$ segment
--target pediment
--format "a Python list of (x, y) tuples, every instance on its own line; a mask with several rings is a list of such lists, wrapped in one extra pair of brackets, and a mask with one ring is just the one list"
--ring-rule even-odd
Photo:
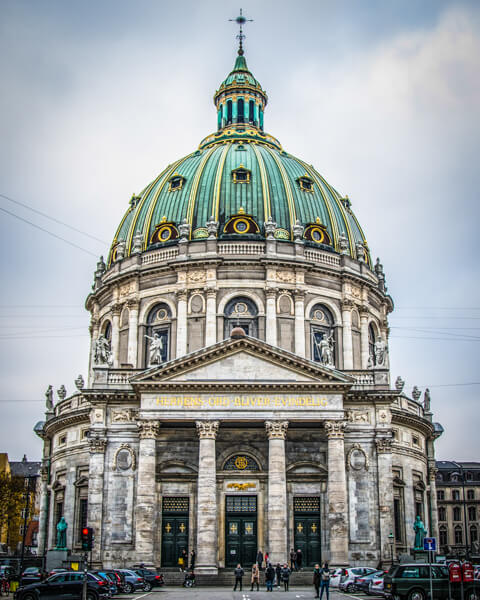
[(311, 361), (267, 344), (254, 338), (245, 337), (240, 339), (229, 339), (181, 358), (151, 369), (135, 376), (130, 381), (134, 387), (144, 388), (151, 386), (155, 387), (159, 384), (170, 385), (210, 385), (230, 383), (235, 384), (247, 384), (261, 386), (297, 384), (348, 388), (354, 383), (354, 379), (334, 369), (330, 369)]

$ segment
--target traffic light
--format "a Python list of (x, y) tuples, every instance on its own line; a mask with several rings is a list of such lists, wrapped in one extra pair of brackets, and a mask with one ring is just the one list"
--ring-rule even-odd
[(88, 551), (92, 550), (93, 542), (93, 529), (90, 527), (84, 527), (82, 530), (82, 550)]

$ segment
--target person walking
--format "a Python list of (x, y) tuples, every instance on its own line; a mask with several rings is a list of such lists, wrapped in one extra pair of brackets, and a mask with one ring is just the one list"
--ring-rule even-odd
[(242, 591), (242, 580), (244, 573), (244, 569), (242, 568), (240, 563), (238, 563), (236, 568), (234, 572), (235, 578), (235, 585), (233, 589), (233, 591), (237, 591), (237, 585), (239, 584), (240, 591)]
[(258, 566), (255, 562), (252, 566), (251, 581), (251, 591), (253, 591), (254, 584), (256, 584), (257, 591), (259, 591), (259, 570)]
[(326, 593), (326, 600), (329, 600), (329, 587), (331, 575), (327, 562), (324, 562), (320, 573), (321, 580), (320, 581), (320, 600), (323, 596), (324, 590)]
[(193, 548), (190, 554), (190, 570), (193, 571), (194, 571), (195, 565), (196, 554)]
[(289, 579), (291, 571), (290, 570), (287, 563), (284, 563), (283, 567), (281, 570), (281, 578), (283, 582), (284, 586), (284, 591), (288, 591), (289, 589)]
[(302, 567), (303, 557), (301, 549), (298, 549), (296, 553), (296, 566), (298, 571), (301, 571)]
[(315, 590), (315, 594), (316, 592), (315, 598), (319, 598), (319, 593), (321, 582), (321, 570), (319, 564), (317, 563), (314, 568), (313, 577), (313, 583)]
[(290, 552), (290, 567), (291, 571), (296, 570), (296, 551), (292, 548)]
[(256, 560), (260, 572), (262, 570), (263, 556), (262, 551), (259, 549), (257, 553)]
[(281, 576), (281, 567), (280, 563), (277, 563), (275, 570), (276, 574), (276, 578), (277, 588), (280, 588)]
[(187, 566), (188, 556), (186, 551), (185, 548), (183, 548), (178, 559), (178, 564), (181, 571), (182, 571), (186, 570)]
[(265, 575), (266, 590), (272, 592), (273, 590), (273, 585), (275, 577), (275, 571), (272, 565), (271, 566), (270, 562), (266, 568)]

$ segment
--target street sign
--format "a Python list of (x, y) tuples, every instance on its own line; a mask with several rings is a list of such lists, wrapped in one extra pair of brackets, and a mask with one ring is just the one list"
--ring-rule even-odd
[(425, 537), (424, 540), (424, 550), (429, 551), (431, 551), (435, 552), (436, 550), (436, 538), (432, 537)]

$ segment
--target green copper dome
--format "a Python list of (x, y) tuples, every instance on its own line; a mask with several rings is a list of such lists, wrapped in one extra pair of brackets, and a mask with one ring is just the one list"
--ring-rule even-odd
[(143, 251), (178, 243), (180, 237), (198, 241), (214, 234), (221, 240), (261, 240), (272, 236), (282, 242), (302, 241), (307, 245), (333, 252), (348, 254), (371, 264), (368, 248), (362, 231), (351, 209), (348, 198), (344, 198), (310, 165), (284, 151), (276, 138), (263, 132), (263, 111), (267, 101), (266, 94), (248, 69), (243, 55), (239, 54), (233, 70), (215, 93), (214, 100), (217, 110), (217, 131), (204, 139), (197, 150), (171, 164), (137, 196), (132, 197), (130, 205), (116, 233), (109, 256), (109, 264), (138, 250), (140, 244)]

